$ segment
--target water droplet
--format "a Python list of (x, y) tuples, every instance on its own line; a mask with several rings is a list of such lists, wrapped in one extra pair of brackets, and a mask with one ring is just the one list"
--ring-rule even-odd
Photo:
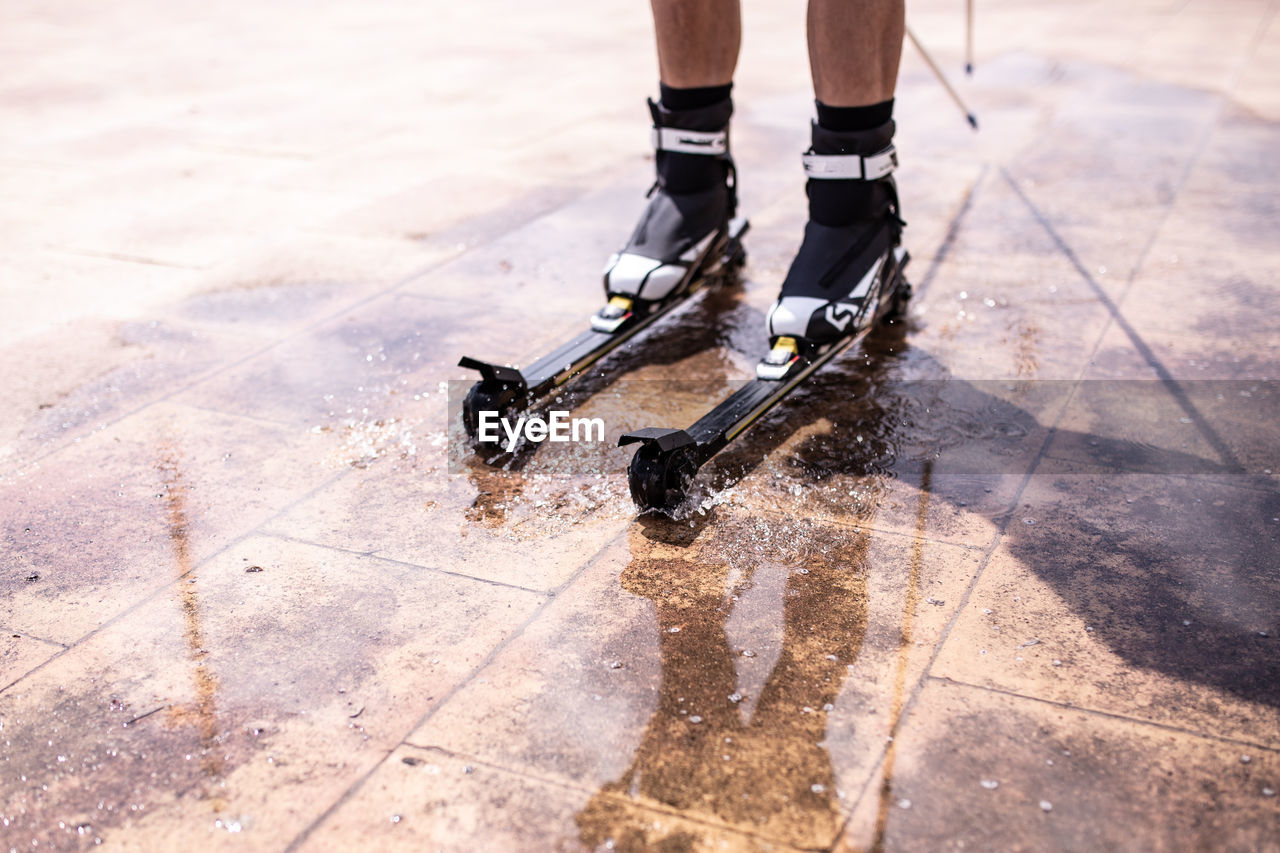
[(1240, 758), (1240, 762), (1243, 764), (1247, 764), (1251, 762), (1251, 756), (1247, 755), (1242, 755)]
[(904, 809), (910, 809), (912, 804), (910, 799), (903, 798), (903, 799), (898, 800), (897, 804), (899, 808)]
[(1028, 517), (1023, 519), (1024, 524), (1032, 525), (1036, 524), (1036, 519)]
[(1275, 796), (1275, 792), (1274, 789), (1264, 787), (1262, 790), (1262, 795), (1269, 797)]
[(741, 693), (735, 692), (727, 697), (729, 701), (736, 704), (742, 701), (744, 697)]
[(667, 629), (668, 633), (677, 633), (681, 631), (680, 627), (676, 626), (672, 626)]
[(988, 790), (994, 790), (998, 788), (999, 782), (996, 780), (985, 779), (980, 781), (982, 787)]
[(755, 657), (756, 653), (752, 650), (746, 649), (741, 652), (742, 656), (750, 658)]
[(699, 715), (693, 715), (689, 717), (689, 722), (693, 724), (697, 724), (702, 722), (703, 718)]
[(396, 814), (390, 815), (390, 822), (393, 824), (398, 824), (402, 819), (401, 815)]
[(825, 792), (825, 786), (819, 783), (816, 783), (810, 786), (810, 791), (816, 794), (821, 794)]
[(1051, 811), (1053, 806), (1051, 802), (1046, 800), (1041, 800), (1039, 804), (1040, 808), (1044, 811), (1047, 812)]

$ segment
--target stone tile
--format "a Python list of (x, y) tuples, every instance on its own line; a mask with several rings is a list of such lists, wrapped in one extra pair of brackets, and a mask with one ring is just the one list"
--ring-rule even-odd
[(33, 669), (51, 658), (66, 647), (59, 644), (13, 632), (7, 629), (0, 629), (0, 689), (7, 687)]
[(1112, 472), (1033, 477), (1005, 534), (931, 672), (961, 681), (1276, 748), (1280, 740), (1280, 680), (1273, 646), (1280, 631), (1275, 618), (1280, 592), (1270, 567), (1276, 560), (1280, 500), (1274, 487), (1245, 488), (1201, 477), (1178, 477)]
[[(1078, 473), (1087, 470), (1103, 473), (1119, 470), (1174, 475), (1209, 475), (1233, 484), (1243, 484), (1245, 473), (1261, 477), (1280, 470), (1280, 434), (1275, 425), (1280, 414), (1280, 388), (1273, 382), (1254, 380), (1181, 379), (1172, 383), (1153, 379), (1087, 380), (1076, 386), (1047, 452), (1047, 459), (1069, 463), (1063, 470)], [(1039, 473), (1053, 473), (1057, 466), (1047, 462), (1037, 469)]]
[[(332, 477), (333, 472), (316, 463), (317, 439), (262, 422), (165, 403), (154, 405), (9, 477), (0, 486), (6, 595), (0, 605), (0, 625), (59, 642), (71, 642), (98, 627)], [(38, 573), (36, 582), (23, 580)]]
[(274, 190), (266, 191), (245, 188), (236, 190), (213, 189), (196, 198), (182, 197), (161, 208), (117, 219), (106, 215), (96, 227), (49, 238), (54, 247), (71, 251), (142, 258), (150, 262), (192, 269), (206, 269), (229, 257), (255, 248), (283, 222), (295, 227), (313, 224), (352, 204), (350, 199), (311, 192)]
[[(554, 311), (588, 317), (603, 301), (601, 272), (608, 256), (619, 249), (645, 204), (639, 176), (635, 181), (616, 180), (608, 189), (587, 194), (495, 239), (408, 286), (407, 291), (438, 297), (534, 312)], [(450, 285), (458, 280), (468, 282), (466, 289)]]
[(505, 770), (436, 749), (422, 749), (401, 746), (356, 792), (310, 833), (300, 850), (320, 850), (373, 844), (382, 849), (420, 849), (425, 846), (442, 850), (509, 849), (605, 849), (632, 851), (673, 848), (684, 850), (786, 851), (794, 849), (720, 826), (689, 820), (670, 810), (650, 810), (619, 794), (598, 793)]
[[(100, 321), (105, 319), (134, 320), (151, 305), (167, 297), (180, 287), (190, 287), (196, 272), (106, 257), (95, 257), (51, 250), (43, 246), (27, 246), (24, 251), (13, 251), (0, 261), (0, 275), (22, 287), (7, 288), (0, 298), (0, 339), (8, 350), (18, 350), (13, 345), (50, 331), (63, 331), (68, 323), (84, 318)], [(15, 216), (30, 218), (29, 204), (15, 212)], [(12, 246), (22, 243), (15, 234)]]
[[(42, 845), (87, 843), (94, 836), (121, 846), (157, 847), (242, 845), (281, 848), (384, 757), (426, 711), (441, 701), (507, 636), (529, 617), (543, 599), (535, 595), (310, 546), (257, 537), (245, 539), (0, 696), (11, 769), (3, 775), (8, 837), (32, 836)], [(78, 824), (90, 824), (82, 843), (75, 834)]]
[[(435, 391), (443, 379), (463, 373), (455, 366), (460, 356), (469, 354), (502, 363), (515, 360), (579, 329), (582, 319), (548, 314), (532, 325), (525, 316), (476, 303), (449, 302), (401, 294), (387, 294), (349, 311), (185, 392), (177, 399), (217, 410), (265, 418), (297, 426), (337, 428), (354, 423), (384, 421), (416, 411), (414, 396)], [(450, 287), (466, 288), (465, 280), (453, 279)]]
[(235, 329), (216, 329), (196, 325), (179, 318), (118, 322), (85, 322), (30, 338), (2, 352), (13, 371), (0, 396), (5, 414), (1, 423), (0, 465), (11, 472), (74, 442), (83, 440), (128, 414), (169, 395), (234, 360), (257, 342)]
[(1269, 152), (1280, 144), (1280, 130), (1273, 121), (1265, 120), (1238, 106), (1226, 107), (1187, 179), (1186, 188), (1188, 192), (1215, 194), (1220, 197), (1237, 191), (1259, 190), (1280, 183), (1280, 177), (1264, 165)]
[(510, 472), (490, 470), (477, 461), (467, 468), (467, 475), (450, 475), (443, 461), (392, 460), (388, 463), (352, 472), (267, 525), (267, 529), (289, 537), (382, 556), (412, 564), (529, 589), (554, 590), (622, 530), (634, 514), (619, 464), (609, 482), (580, 486), (579, 478), (560, 477), (554, 469)]
[(868, 785), (837, 851), (951, 849), (1172, 851), (1189, 849), (1270, 850), (1280, 844), (1278, 799), (1262, 790), (1275, 790), (1280, 764), (1275, 753), (931, 679), (919, 696), (909, 718), (892, 745), (885, 783)]
[(917, 680), (978, 559), (963, 549), (811, 522), (788, 524), (723, 505), (693, 524), (646, 519), (599, 556), (518, 639), (406, 741), (413, 746), (443, 749), (546, 780), (602, 791), (596, 797), (627, 800), (641, 808), (666, 811), (703, 824), (721, 825), (775, 842), (809, 848), (829, 844), (840, 827), (844, 793), (860, 784), (870, 746), (881, 744), (905, 685)]

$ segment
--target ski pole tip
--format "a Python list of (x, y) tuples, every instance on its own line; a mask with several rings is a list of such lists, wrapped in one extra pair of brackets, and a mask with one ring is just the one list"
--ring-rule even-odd
[(978, 123), (975, 115), (969, 112), (966, 117), (973, 130), (976, 131), (979, 129)]
[(973, 72), (973, 63), (965, 63), (965, 72), (967, 76), (972, 76)]

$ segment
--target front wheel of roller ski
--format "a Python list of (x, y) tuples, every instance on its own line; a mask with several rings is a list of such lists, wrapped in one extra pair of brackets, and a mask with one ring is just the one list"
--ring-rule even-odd
[(482, 443), (479, 438), (482, 419), (487, 415), (491, 416), (493, 424), (517, 412), (527, 404), (528, 390), (524, 376), (516, 368), (494, 365), (464, 357), (459, 364), (464, 367), (479, 370), (483, 378), (470, 388), (462, 403), (462, 417), (467, 436), (479, 447)]

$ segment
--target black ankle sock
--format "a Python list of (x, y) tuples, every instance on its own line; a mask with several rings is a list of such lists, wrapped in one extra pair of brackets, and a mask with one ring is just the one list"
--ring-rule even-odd
[[(884, 134), (866, 133), (883, 127), (891, 121), (894, 101), (890, 100), (876, 104), (857, 107), (831, 107), (817, 100), (818, 127), (831, 133), (823, 134), (815, 128), (813, 152), (817, 154), (828, 155), (852, 153), (868, 156), (878, 152), (874, 149), (892, 138), (892, 129)], [(885, 205), (886, 193), (880, 181), (809, 179), (806, 187), (809, 203), (810, 219), (820, 224), (835, 227), (848, 226), (858, 221), (876, 217)], [(862, 134), (872, 146), (867, 150), (851, 150), (844, 147), (854, 142), (847, 138), (832, 139), (831, 134)]]
[(838, 132), (850, 132), (875, 129), (892, 119), (894, 102), (892, 98), (886, 101), (866, 106), (848, 107), (834, 107), (815, 100), (819, 125), (826, 129)]
[(672, 87), (660, 82), (659, 86), (661, 103), (668, 110), (677, 111), (695, 109), (711, 106), (729, 98), (731, 94), (732, 83), (718, 86), (683, 88)]
[[(675, 88), (660, 83), (661, 106), (664, 111), (686, 114), (676, 118), (691, 124), (680, 123), (675, 126), (691, 130), (720, 130), (731, 112), (731, 106), (726, 106), (730, 98), (732, 83), (721, 86), (689, 88)], [(664, 186), (669, 193), (684, 194), (705, 191), (726, 181), (726, 160), (706, 155), (664, 151), (658, 151), (657, 156), (657, 171)]]

